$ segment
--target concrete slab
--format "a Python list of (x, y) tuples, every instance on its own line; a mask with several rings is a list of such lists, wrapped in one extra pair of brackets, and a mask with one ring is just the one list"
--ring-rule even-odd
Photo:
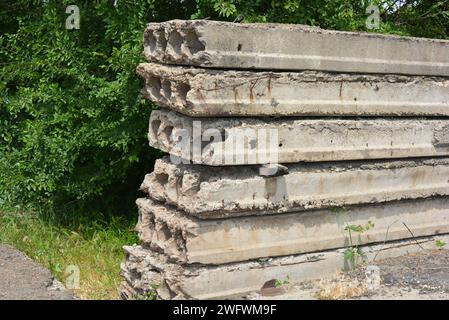
[(406, 76), (393, 75), (343, 74), (309, 71), (299, 72), (262, 72), (219, 70), (162, 65), (151, 63), (142, 63), (137, 68), (137, 73), (145, 79), (144, 95), (160, 106), (168, 108), (192, 117), (212, 117), (245, 116), (257, 117), (270, 116), (407, 116), (449, 116), (449, 79), (440, 77)]
[[(348, 267), (348, 262), (344, 257), (344, 249), (258, 260), (215, 266), (181, 265), (168, 262), (167, 257), (163, 255), (139, 246), (125, 246), (126, 260), (121, 267), (125, 281), (121, 292), (123, 298), (132, 298), (133, 295), (155, 290), (160, 299), (205, 299), (242, 298), (253, 292), (259, 291), (265, 283), (269, 281), (289, 279), (292, 284), (314, 279), (318, 279), (328, 275), (332, 275)], [(427, 249), (435, 249), (435, 243), (436, 237), (426, 237), (377, 245), (365, 246), (360, 247), (365, 255), (365, 261), (371, 264), (375, 261), (404, 255)], [(449, 235), (441, 235), (436, 238), (448, 243)]]
[(151, 146), (181, 158), (187, 162), (215, 166), (227, 166), (249, 164), (285, 163), (371, 159), (382, 159), (445, 156), (449, 156), (449, 120), (397, 119), (262, 119), (236, 118), (192, 118), (167, 110), (156, 110), (151, 112), (148, 137)]
[[(381, 204), (350, 207), (338, 210), (315, 210), (288, 214), (213, 220), (199, 220), (169, 206), (158, 203), (150, 199), (141, 198), (136, 201), (139, 211), (139, 219), (136, 229), (143, 244), (155, 251), (163, 253), (174, 263), (187, 264), (199, 263), (204, 264), (220, 264), (266, 257), (272, 257), (311, 252), (345, 247), (349, 245), (349, 234), (344, 228), (348, 225), (366, 225), (369, 220), (374, 224), (374, 228), (359, 234), (353, 233), (354, 240), (357, 245), (410, 238), (414, 236), (426, 236), (442, 233), (449, 233), (449, 198), (438, 198), (408, 201), (397, 201)], [(409, 230), (414, 230), (412, 235)]]
[(421, 159), (390, 161), (383, 160), (322, 163), (291, 164), (287, 166), (288, 171), (285, 175), (274, 177), (263, 177), (259, 175), (257, 166), (218, 167), (213, 169), (199, 165), (175, 165), (166, 157), (156, 161), (153, 173), (146, 175), (140, 190), (149, 194), (151, 198), (176, 206), (191, 215), (205, 219), (244, 215), (260, 215), (302, 210), (344, 206), (357, 204), (376, 203), (405, 199), (416, 199), (449, 195), (449, 158)]
[(148, 60), (164, 63), (179, 64), (218, 68), (248, 69), (299, 70), (321, 70), (343, 72), (381, 73), (449, 76), (449, 41), (376, 34), (335, 31), (300, 25), (276, 24), (252, 24), (221, 22), (206, 20), (185, 21), (173, 20), (162, 23), (150, 23), (145, 31), (144, 38), (144, 53)]

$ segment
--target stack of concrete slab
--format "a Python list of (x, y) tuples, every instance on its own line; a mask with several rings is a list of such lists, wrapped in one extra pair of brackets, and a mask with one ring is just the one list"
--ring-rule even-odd
[[(122, 266), (123, 277), (122, 296), (128, 299), (154, 290), (161, 299), (192, 299), (242, 297), (273, 280), (285, 279), (294, 282), (320, 277), (349, 266), (342, 252), (349, 246), (361, 246), (368, 257), (390, 257), (422, 248), (435, 235), (449, 233), (449, 41), (332, 31), (298, 25), (260, 24), (238, 24), (209, 21), (174, 21), (149, 24), (144, 35), (145, 55), (151, 62), (139, 65), (136, 72), (145, 79), (144, 95), (162, 108), (151, 113), (148, 134), (150, 145), (170, 154), (156, 162), (154, 171), (145, 177), (141, 189), (148, 196), (137, 200), (139, 219), (137, 227), (142, 244), (125, 247), (126, 259)], [(345, 226), (364, 225), (369, 221), (374, 224), (372, 228), (349, 239)]]

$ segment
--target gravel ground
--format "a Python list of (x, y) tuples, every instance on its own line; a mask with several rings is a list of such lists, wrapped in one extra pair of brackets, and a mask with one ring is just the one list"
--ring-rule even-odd
[[(288, 285), (283, 288), (283, 293), (276, 296), (265, 297), (259, 293), (254, 293), (247, 297), (251, 299), (267, 299), (310, 300), (320, 299), (339, 300), (349, 299), (360, 300), (449, 300), (449, 250), (424, 250), (417, 253), (371, 262), (367, 265), (359, 265), (355, 271), (337, 273), (333, 276), (317, 280)], [(377, 271), (376, 276), (367, 276), (373, 268)]]
[[(380, 299), (384, 298), (399, 299), (449, 299), (449, 250), (435, 250), (431, 251), (425, 251), (396, 258), (387, 259), (370, 264), (377, 266), (380, 271), (381, 284), (379, 288), (372, 290), (361, 297), (367, 298)], [(347, 276), (351, 277), (355, 277), (361, 281), (366, 279), (366, 274), (362, 268)]]
[(9, 246), (4, 245), (0, 245), (0, 300), (60, 300), (75, 299), (74, 295), (66, 289), (61, 283), (54, 279), (50, 271), (33, 261), (22, 253)]

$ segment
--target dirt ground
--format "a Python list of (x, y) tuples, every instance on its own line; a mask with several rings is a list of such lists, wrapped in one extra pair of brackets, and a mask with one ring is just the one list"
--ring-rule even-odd
[(343, 300), (347, 299), (362, 300), (449, 300), (449, 250), (436, 250), (426, 251), (421, 252), (359, 265), (354, 271), (342, 272), (320, 280), (309, 281), (293, 285), (288, 285), (282, 288), (284, 292), (276, 296), (264, 297), (259, 292), (247, 298), (254, 299), (284, 299), (299, 300), (306, 299)]
[(66, 300), (75, 298), (61, 283), (54, 279), (50, 271), (33, 261), (22, 253), (9, 246), (4, 245), (0, 245), (0, 300)]

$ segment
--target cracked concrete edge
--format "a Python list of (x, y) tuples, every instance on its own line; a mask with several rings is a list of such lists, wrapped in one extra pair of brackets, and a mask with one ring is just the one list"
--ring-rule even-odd
[[(244, 298), (253, 292), (258, 292), (267, 281), (288, 279), (293, 284), (324, 277), (349, 268), (349, 264), (344, 257), (344, 249), (333, 250), (274, 258), (227, 264), (216, 266), (182, 265), (170, 263), (165, 255), (137, 246), (127, 246), (123, 248), (126, 253), (126, 260), (121, 266), (124, 283), (122, 287), (122, 297), (126, 299), (132, 297), (131, 292), (138, 292), (145, 293), (155, 289), (159, 299), (207, 299)], [(435, 240), (439, 239), (445, 242), (449, 242), (449, 235), (443, 234), (429, 237), (416, 238), (373, 245), (360, 246), (366, 256), (364, 261), (372, 264), (376, 260), (395, 257), (423, 250), (436, 249)]]
[(315, 210), (279, 215), (234, 218), (217, 220), (200, 220), (170, 206), (164, 205), (147, 198), (141, 198), (136, 201), (139, 211), (139, 220), (136, 228), (143, 246), (167, 256), (169, 262), (183, 264), (192, 264), (196, 263), (214, 265), (267, 257), (272, 257), (326, 250), (348, 246), (348, 235), (344, 229), (348, 224), (365, 225), (369, 220), (374, 224), (374, 228), (356, 236), (359, 245), (384, 241), (387, 234), (390, 241), (413, 237), (403, 223), (413, 230), (413, 235), (417, 237), (449, 232), (449, 198), (439, 198), (405, 201), (397, 201), (381, 204), (354, 206), (336, 210)]
[(243, 69), (298, 70), (321, 70), (343, 72), (413, 74), (449, 76), (449, 58), (447, 54), (449, 47), (449, 41), (445, 40), (405, 37), (370, 33), (335, 31), (300, 25), (278, 24), (253, 24), (221, 22), (205, 20), (184, 21), (179, 19), (160, 23), (149, 23), (144, 33), (144, 54), (148, 60), (164, 63), (220, 68)]
[(287, 164), (288, 173), (282, 176), (266, 178), (259, 175), (257, 166), (218, 167), (213, 169), (199, 165), (171, 164), (169, 157), (156, 160), (154, 171), (150, 174), (146, 175), (140, 189), (155, 200), (165, 202), (201, 219), (222, 218), (246, 215), (259, 215), (360, 204), (379, 203), (404, 199), (416, 199), (449, 195), (449, 158), (439, 158), (387, 161), (381, 160), (322, 163)]
[(449, 138), (447, 134), (449, 126), (449, 120), (405, 119), (262, 119), (236, 118), (193, 118), (168, 110), (153, 110), (150, 117), (148, 138), (150, 146), (171, 154), (185, 161), (212, 166), (222, 166), (275, 163), (286, 163), (371, 159), (384, 159), (441, 156), (449, 156)]
[(145, 81), (144, 96), (159, 105), (193, 117), (230, 116), (250, 116), (254, 117), (273, 116), (444, 116), (449, 115), (449, 79), (441, 77), (355, 74), (341, 74), (311, 71), (295, 72), (259, 72), (204, 69), (162, 65), (153, 63), (142, 63), (137, 68), (137, 72)]

